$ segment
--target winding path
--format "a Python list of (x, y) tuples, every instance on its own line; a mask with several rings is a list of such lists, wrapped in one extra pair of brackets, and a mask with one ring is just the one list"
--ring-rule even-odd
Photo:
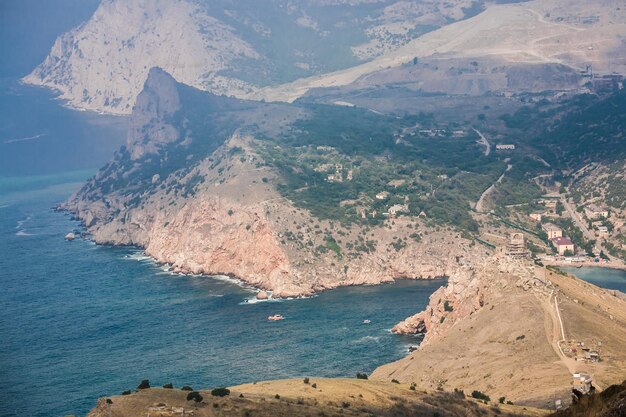
[(494, 191), (497, 184), (501, 183), (504, 178), (506, 173), (512, 169), (513, 165), (508, 164), (506, 169), (494, 184), (493, 184), (487, 189), (482, 193), (477, 203), (476, 202), (475, 210), (480, 213), (484, 212), (485, 199)]
[(491, 145), (484, 135), (479, 131), (477, 129), (473, 128), (474, 131), (478, 134), (480, 138), (477, 142), (485, 147), (484, 154), (485, 156), (489, 156), (489, 155), (491, 151)]

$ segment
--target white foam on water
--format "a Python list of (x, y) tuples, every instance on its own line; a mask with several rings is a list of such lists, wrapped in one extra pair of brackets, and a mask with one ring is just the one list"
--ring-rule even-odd
[(14, 234), (17, 236), (32, 236), (35, 234), (28, 233), (23, 230), (21, 230), (17, 232)]
[(380, 336), (372, 336), (368, 335), (360, 338), (352, 342), (355, 343), (359, 344), (364, 343), (379, 343), (380, 339)]
[(251, 305), (261, 303), (278, 303), (283, 302), (288, 300), (289, 299), (279, 298), (270, 298), (262, 300), (257, 299), (256, 297), (251, 297), (253, 298), (248, 298), (238, 304), (241, 305)]
[(153, 259), (142, 252), (137, 252), (139, 253), (135, 253), (124, 255), (123, 259), (132, 260), (143, 262), (153, 262)]
[(29, 221), (31, 218), (31, 216), (29, 216), (25, 218), (25, 219), (17, 221), (17, 225), (16, 225), (15, 229), (22, 229), (25, 223)]

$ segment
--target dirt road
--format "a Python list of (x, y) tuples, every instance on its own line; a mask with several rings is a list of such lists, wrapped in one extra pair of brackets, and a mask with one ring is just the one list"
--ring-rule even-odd
[(494, 191), (497, 184), (501, 183), (505, 176), (507, 172), (512, 169), (513, 165), (508, 164), (506, 169), (502, 175), (497, 179), (498, 180), (482, 193), (477, 203), (476, 202), (475, 210), (480, 213), (484, 211), (485, 199)]

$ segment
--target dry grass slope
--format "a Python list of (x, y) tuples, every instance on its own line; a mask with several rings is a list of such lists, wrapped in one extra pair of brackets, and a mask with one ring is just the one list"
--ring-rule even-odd
[(546, 411), (503, 405), (487, 405), (458, 393), (414, 391), (408, 385), (385, 382), (349, 379), (337, 379), (311, 378), (308, 385), (301, 379), (270, 381), (232, 387), (228, 397), (213, 397), (209, 391), (200, 391), (204, 401), (197, 403), (185, 400), (189, 392), (175, 389), (149, 389), (125, 396), (110, 397), (111, 405), (104, 399), (99, 400), (98, 405), (87, 417), (104, 417), (157, 416), (161, 417), (182, 415), (181, 408), (185, 409), (185, 415), (193, 415), (197, 417), (214, 416), (255, 416), (259, 417), (304, 416), (436, 416), (447, 417), (544, 416)]

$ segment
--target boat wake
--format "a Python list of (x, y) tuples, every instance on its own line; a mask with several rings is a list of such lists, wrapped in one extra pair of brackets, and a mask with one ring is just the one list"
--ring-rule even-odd
[(359, 338), (353, 341), (353, 343), (359, 344), (368, 343), (379, 343), (380, 341), (380, 336), (368, 336), (370, 335)]

